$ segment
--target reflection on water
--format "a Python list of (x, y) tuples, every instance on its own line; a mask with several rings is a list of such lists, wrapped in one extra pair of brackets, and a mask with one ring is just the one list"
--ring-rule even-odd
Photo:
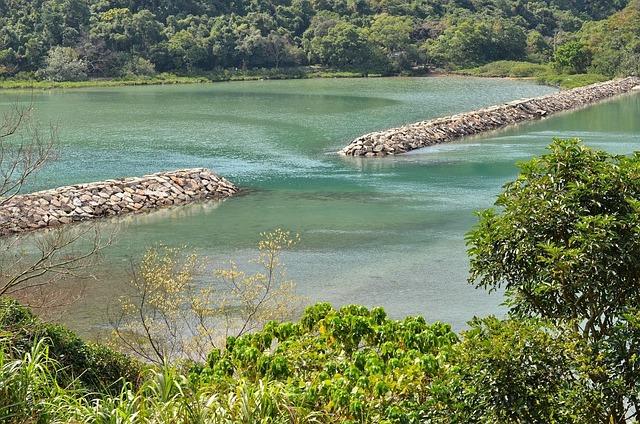
[(140, 87), (105, 90), (85, 90), (36, 94), (36, 104), (42, 117), (56, 117), (62, 126), (63, 149), (60, 161), (44, 171), (34, 188), (187, 167), (206, 166), (219, 172), (251, 192), (219, 203), (204, 203), (123, 218), (119, 224), (117, 243), (105, 253), (104, 265), (95, 271), (100, 280), (88, 282), (90, 295), (68, 316), (69, 323), (88, 332), (103, 322), (106, 299), (123, 291), (131, 258), (139, 257), (147, 246), (160, 242), (174, 246), (186, 245), (209, 258), (215, 267), (232, 258), (243, 262), (255, 256), (259, 233), (281, 226), (301, 234), (299, 247), (283, 256), (300, 293), (312, 300), (385, 306), (392, 316), (422, 314), (429, 320), (446, 320), (459, 329), (473, 316), (500, 312), (501, 296), (477, 291), (466, 282), (468, 266), (463, 238), (475, 219), (472, 211), (490, 206), (503, 184), (517, 174), (516, 162), (542, 153), (552, 136), (582, 136), (590, 145), (625, 154), (640, 148), (640, 95), (629, 96), (594, 107), (478, 137), (412, 152), (404, 156), (370, 159), (346, 158), (333, 154), (354, 137), (370, 131), (554, 91), (528, 82), (457, 78), (402, 78), (390, 79), (280, 81), (172, 87)]

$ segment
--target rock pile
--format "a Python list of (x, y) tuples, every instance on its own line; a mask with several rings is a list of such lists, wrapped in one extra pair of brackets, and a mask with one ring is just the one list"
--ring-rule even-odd
[(63, 187), (14, 197), (4, 201), (0, 200), (0, 234), (4, 235), (91, 219), (128, 213), (136, 213), (174, 205), (179, 205), (203, 199), (222, 199), (233, 195), (239, 191), (232, 183), (203, 168), (197, 168), (153, 174), (137, 178), (114, 179), (104, 181)]
[(520, 100), (479, 110), (421, 122), (380, 132), (375, 132), (359, 137), (339, 152), (349, 156), (382, 156), (398, 154), (420, 148), (450, 141), (462, 137), (502, 128), (516, 123), (543, 118), (555, 113), (586, 106), (607, 98), (635, 90), (640, 86), (640, 77), (630, 77), (622, 79), (614, 80), (534, 98)]

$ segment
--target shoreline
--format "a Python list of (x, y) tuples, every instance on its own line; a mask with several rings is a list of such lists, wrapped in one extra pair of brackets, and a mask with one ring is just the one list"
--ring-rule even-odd
[(504, 128), (519, 123), (542, 119), (559, 112), (578, 109), (630, 92), (640, 90), (640, 77), (628, 77), (532, 98), (518, 100), (481, 109), (419, 122), (386, 130), (369, 133), (357, 138), (339, 151), (340, 155), (359, 157), (381, 157), (405, 153), (412, 150), (452, 141), (466, 137)]
[(82, 81), (66, 81), (26, 80), (12, 79), (0, 80), (0, 91), (37, 90), (41, 91), (61, 89), (110, 88), (145, 86), (207, 84), (227, 82), (282, 80), (357, 78), (396, 78), (461, 77), (490, 78), (533, 82), (563, 90), (581, 87), (606, 80), (603, 76), (592, 74), (571, 75), (549, 74), (544, 76), (538, 75), (512, 75), (508, 73), (487, 73), (477, 72), (479, 68), (454, 71), (436, 70), (430, 72), (410, 74), (406, 75), (401, 73), (387, 75), (358, 72), (329, 70), (310, 68), (286, 68), (281, 70), (265, 69), (243, 71), (225, 70), (221, 72), (190, 76), (179, 76), (168, 72), (151, 77), (138, 77), (129, 79), (107, 78), (99, 78)]
[[(145, 77), (129, 79), (94, 79), (83, 81), (60, 81), (34, 80), (18, 80), (12, 79), (0, 80), (0, 91), (25, 90), (43, 90), (93, 88), (127, 87), (132, 86), (173, 85), (206, 84), (225, 82), (271, 80), (325, 79), (344, 78), (373, 78), (384, 77), (379, 74), (366, 74), (357, 72), (324, 70), (319, 69), (310, 71), (301, 69), (290, 69), (287, 70), (225, 71), (221, 73), (214, 73), (191, 76), (179, 76), (172, 74), (162, 74), (152, 77)], [(402, 75), (390, 75), (390, 77), (397, 77)], [(419, 76), (431, 76), (429, 75), (415, 75)]]
[(561, 89), (560, 85), (530, 77), (492, 76), (476, 75), (459, 72), (437, 71), (424, 74), (408, 75), (397, 74), (391, 75), (370, 74), (366, 75), (361, 73), (336, 71), (315, 71), (310, 73), (292, 74), (277, 74), (235, 75), (226, 78), (219, 78), (203, 76), (186, 77), (182, 76), (168, 75), (149, 78), (133, 79), (96, 79), (85, 81), (68, 81), (64, 82), (21, 80), (0, 80), (0, 92), (9, 91), (32, 90), (45, 91), (50, 90), (96, 88), (111, 88), (145, 86), (209, 84), (228, 82), (257, 81), (276, 81), (314, 79), (345, 79), (352, 78), (356, 79), (373, 78), (428, 78), (432, 77), (485, 78), (535, 82), (539, 84)]

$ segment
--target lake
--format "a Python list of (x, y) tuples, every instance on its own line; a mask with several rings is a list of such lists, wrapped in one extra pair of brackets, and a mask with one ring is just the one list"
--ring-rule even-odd
[(464, 236), (476, 220), (472, 211), (491, 206), (502, 185), (517, 175), (516, 162), (541, 154), (554, 136), (580, 137), (590, 145), (622, 154), (640, 149), (640, 95), (630, 95), (592, 107), (482, 136), (420, 150), (398, 157), (361, 159), (340, 157), (334, 153), (356, 137), (367, 132), (517, 99), (550, 93), (556, 90), (525, 81), (452, 77), (265, 81), (192, 85), (89, 89), (28, 93), (0, 92), (0, 108), (5, 108), (18, 97), (28, 101), (32, 96), (40, 121), (58, 123), (61, 147), (58, 160), (47, 167), (30, 186), (29, 190), (190, 167), (209, 167), (247, 190), (247, 194), (219, 203), (198, 204), (125, 218), (109, 225), (121, 226), (116, 243), (105, 254), (103, 265), (95, 270), (98, 280), (89, 282), (88, 294), (65, 318), (66, 323), (86, 334), (104, 322), (106, 300), (123, 291), (131, 258), (139, 257), (146, 247), (161, 242), (173, 246), (187, 245), (220, 266), (230, 258), (242, 262), (255, 255), (260, 232), (280, 227), (299, 233), (302, 240), (295, 250), (285, 255), (289, 276), (296, 280), (298, 292), (312, 301), (329, 301), (337, 305), (352, 303), (384, 306), (393, 317), (420, 314), (428, 320), (445, 320), (460, 330), (473, 315), (501, 314), (502, 295), (476, 290), (466, 282), (468, 270)]

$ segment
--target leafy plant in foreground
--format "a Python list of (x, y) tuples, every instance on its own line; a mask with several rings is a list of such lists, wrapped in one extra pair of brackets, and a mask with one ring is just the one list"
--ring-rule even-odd
[(640, 153), (625, 157), (587, 148), (577, 140), (556, 139), (550, 147), (550, 153), (521, 165), (521, 174), (514, 182), (507, 184), (496, 202), (499, 210), (492, 209), (481, 212), (478, 224), (468, 235), (469, 253), (471, 260), (471, 282), (490, 291), (504, 286), (512, 315), (519, 317), (539, 317), (550, 321), (572, 336), (579, 336), (590, 350), (589, 367), (590, 380), (605, 396), (606, 413), (598, 421), (624, 422), (639, 409), (636, 381), (640, 379), (636, 363), (638, 342), (633, 331), (628, 332), (630, 339), (622, 340), (617, 336), (640, 301)]

